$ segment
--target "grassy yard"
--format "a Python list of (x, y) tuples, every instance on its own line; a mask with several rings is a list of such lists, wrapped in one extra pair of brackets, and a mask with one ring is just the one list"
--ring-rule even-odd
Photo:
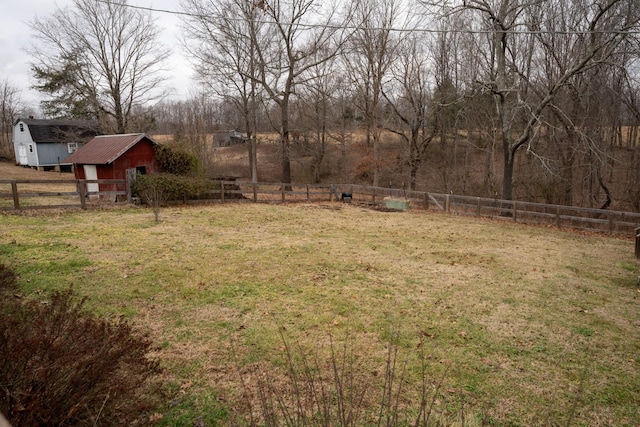
[[(409, 419), (424, 383), (433, 412), (444, 423), (474, 425), (566, 425), (640, 425), (640, 296), (637, 285), (640, 268), (633, 255), (633, 240), (420, 212), (390, 213), (335, 203), (322, 205), (276, 205), (233, 204), (163, 209), (157, 224), (150, 210), (139, 208), (0, 216), (0, 261), (16, 267), (24, 294), (37, 298), (51, 290), (72, 287), (88, 299), (87, 306), (104, 316), (125, 316), (155, 337), (164, 370), (163, 380), (176, 398), (160, 407), (153, 418), (158, 425), (194, 425), (230, 422), (252, 400), (242, 393), (256, 391), (254, 378), (267, 371), (272, 384), (285, 386), (287, 366), (315, 354), (318, 369), (343, 356), (331, 356), (331, 342), (337, 354), (345, 347), (354, 377), (371, 385), (366, 402), (375, 402), (384, 376), (389, 344), (398, 349), (398, 384), (403, 384), (398, 406)], [(287, 362), (286, 344), (290, 344), (294, 362)]]

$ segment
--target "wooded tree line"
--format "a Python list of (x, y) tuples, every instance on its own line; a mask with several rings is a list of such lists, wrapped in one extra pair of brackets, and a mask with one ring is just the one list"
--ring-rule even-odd
[(159, 133), (170, 133), (191, 146), (207, 166), (211, 132), (217, 129), (234, 129), (247, 133), (250, 178), (258, 180), (260, 134), (277, 133), (282, 182), (292, 182), (292, 153), (307, 158), (314, 180), (319, 180), (329, 152), (334, 152), (340, 180), (356, 179), (385, 187), (390, 175), (412, 188), (600, 207), (618, 203), (640, 211), (640, 148), (638, 144), (639, 106), (640, 0), (452, 0), (438, 1), (372, 0), (349, 2), (309, 0), (187, 0), (182, 4), (183, 46), (191, 56), (201, 92), (186, 101), (149, 102), (163, 98), (158, 88), (159, 71), (169, 51), (159, 49), (152, 13), (109, 0), (75, 0), (74, 8), (59, 10), (52, 19), (33, 22), (32, 29), (42, 44), (34, 46), (34, 75), (51, 98), (43, 107), (51, 115), (99, 117), (115, 132), (155, 129)]
[[(639, 2), (607, 0), (545, 1), (477, 0), (411, 3), (398, 0), (381, 0), (330, 4), (310, 0), (262, 1), (227, 0), (223, 1), (191, 0), (183, 4), (187, 17), (186, 45), (198, 66), (198, 77), (211, 93), (234, 104), (244, 121), (236, 123), (251, 136), (259, 131), (264, 116), (281, 138), (282, 182), (291, 182), (290, 145), (307, 147), (315, 170), (319, 170), (329, 145), (360, 144), (360, 155), (351, 166), (351, 174), (370, 180), (373, 185), (385, 185), (382, 172), (388, 160), (388, 146), (395, 145), (408, 188), (415, 189), (421, 179), (424, 186), (430, 156), (437, 154), (445, 191), (458, 190), (467, 169), (477, 167), (478, 154), (460, 161), (472, 151), (488, 153), (483, 185), (467, 189), (512, 200), (516, 188), (520, 197), (535, 197), (548, 202), (606, 207), (612, 203), (611, 181), (626, 184), (624, 189), (617, 185), (617, 197), (638, 208), (638, 164), (637, 159)], [(353, 137), (356, 130), (365, 131), (362, 138)]]
[(12, 136), (13, 122), (21, 111), (21, 107), (19, 94), (19, 90), (15, 87), (6, 79), (0, 81), (0, 159), (10, 159), (14, 157), (13, 151)]

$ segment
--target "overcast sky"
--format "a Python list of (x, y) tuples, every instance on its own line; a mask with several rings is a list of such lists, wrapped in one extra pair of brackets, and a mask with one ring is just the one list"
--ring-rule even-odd
[[(0, 0), (0, 80), (8, 79), (11, 84), (22, 91), (21, 96), (22, 101), (35, 108), (41, 98), (37, 91), (29, 88), (34, 84), (30, 71), (29, 57), (25, 50), (31, 44), (31, 30), (28, 23), (36, 17), (45, 18), (51, 15), (57, 5), (62, 8), (73, 3), (70, 0)], [(160, 29), (162, 43), (173, 51), (169, 63), (173, 69), (166, 84), (175, 91), (174, 97), (183, 99), (188, 97), (190, 86), (190, 67), (182, 54), (182, 50), (178, 42), (180, 21), (177, 16), (165, 13), (154, 12), (154, 17)], [(178, 8), (179, 0), (129, 0), (129, 4), (144, 7), (152, 7), (156, 9), (174, 10)]]

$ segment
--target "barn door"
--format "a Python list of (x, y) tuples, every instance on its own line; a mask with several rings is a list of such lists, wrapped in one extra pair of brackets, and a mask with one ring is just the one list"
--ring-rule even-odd
[[(97, 180), (97, 170), (95, 165), (83, 165), (86, 180)], [(99, 187), (98, 183), (87, 183), (87, 192), (90, 193), (99, 191)]]
[(22, 165), (28, 165), (28, 160), (27, 149), (25, 145), (24, 144), (20, 144), (18, 148), (19, 160), (19, 164)]

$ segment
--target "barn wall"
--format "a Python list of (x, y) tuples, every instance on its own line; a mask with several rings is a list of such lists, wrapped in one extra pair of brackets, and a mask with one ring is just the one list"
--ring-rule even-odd
[[(45, 143), (41, 142), (37, 144), (39, 164), (38, 166), (55, 166), (59, 164), (70, 155), (69, 150), (68, 143), (53, 143), (55, 142)], [(79, 148), (82, 144), (78, 144)]]
[[(109, 164), (105, 165), (96, 165), (97, 176), (99, 180), (115, 179), (119, 179), (116, 172), (113, 164)], [(99, 191), (103, 192), (110, 191), (118, 191), (118, 184), (99, 183)], [(107, 199), (115, 201), (115, 196), (107, 195), (101, 195), (101, 198)], [(120, 185), (120, 189), (122, 189), (122, 185)]]
[(153, 173), (158, 171), (158, 166), (153, 143), (147, 139), (142, 139), (124, 154), (114, 161), (112, 173), (113, 173), (113, 177), (107, 179), (126, 179), (126, 170), (132, 168), (140, 167), (144, 166), (146, 169), (146, 173)]
[[(21, 165), (38, 166), (38, 160), (35, 142), (34, 143), (28, 127), (24, 122), (20, 121), (14, 125), (13, 138), (14, 147), (16, 158), (16, 162)], [(21, 146), (22, 148), (22, 161), (20, 160), (21, 156), (20, 157)], [(22, 128), (19, 126), (22, 125)]]
[[(119, 179), (115, 177), (113, 165), (96, 165), (97, 176), (99, 180), (105, 179)], [(102, 189), (103, 183), (102, 185), (101, 183), (101, 191)]]
[(75, 179), (81, 180), (85, 179), (85, 175), (83, 165), (81, 164), (74, 164), (73, 166)]

